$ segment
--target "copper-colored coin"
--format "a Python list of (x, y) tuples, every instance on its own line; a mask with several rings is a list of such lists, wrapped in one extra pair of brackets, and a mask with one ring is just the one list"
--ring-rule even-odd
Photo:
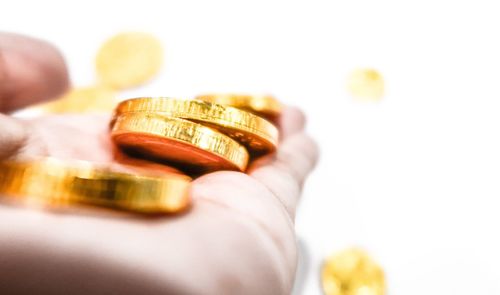
[(110, 207), (145, 213), (157, 213), (178, 212), (188, 207), (190, 201), (188, 191), (191, 178), (178, 172), (170, 173), (166, 171), (151, 174), (143, 170), (138, 174), (129, 172), (131, 168), (118, 169), (126, 172), (117, 172), (109, 167), (100, 167), (88, 162), (78, 161), (67, 162), (49, 158), (32, 161), (12, 161), (0, 162), (0, 193), (6, 195), (41, 204), (56, 205), (80, 203)]
[(208, 102), (234, 107), (248, 111), (265, 118), (277, 124), (278, 119), (281, 114), (283, 108), (281, 104), (277, 99), (270, 95), (256, 95), (234, 94), (208, 94), (196, 96), (197, 99)]
[(115, 116), (125, 113), (136, 112), (150, 112), (162, 114), (167, 116), (185, 119), (201, 123), (206, 126), (212, 127), (245, 145), (253, 155), (258, 155), (275, 151), (278, 140), (278, 130), (273, 124), (266, 120), (249, 112), (234, 108), (212, 103), (195, 100), (187, 100), (159, 97), (156, 98), (147, 97), (126, 100), (120, 103), (115, 110)]
[(212, 129), (191, 121), (175, 118), (153, 113), (135, 112), (127, 112), (118, 116), (111, 131), (111, 136), (114, 142), (120, 147), (137, 152), (143, 155), (166, 160), (172, 163), (180, 164), (184, 168), (193, 168), (200, 172), (206, 172), (218, 170), (234, 170), (245, 171), (249, 157), (247, 150), (237, 142), (229, 137)]

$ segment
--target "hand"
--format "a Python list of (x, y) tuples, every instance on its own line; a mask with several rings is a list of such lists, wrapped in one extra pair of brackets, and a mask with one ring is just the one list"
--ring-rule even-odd
[[(95, 210), (58, 213), (22, 208), (0, 203), (0, 283), (3, 294), (206, 294), (290, 294), (296, 267), (296, 248), (293, 219), (302, 184), (315, 164), (318, 152), (315, 143), (303, 132), (305, 118), (297, 109), (287, 108), (282, 116), (281, 129), (283, 138), (276, 155), (263, 158), (253, 164), (248, 174), (224, 171), (205, 175), (192, 182), (193, 208), (184, 215), (150, 218)], [(29, 157), (37, 155), (111, 163), (115, 161), (112, 145), (108, 138), (108, 116), (72, 115), (48, 116), (30, 120), (21, 120), (0, 114), (0, 159)], [(7, 113), (28, 105), (56, 96), (67, 88), (68, 78), (63, 58), (54, 48), (41, 41), (14, 35), (0, 34), (0, 112)]]

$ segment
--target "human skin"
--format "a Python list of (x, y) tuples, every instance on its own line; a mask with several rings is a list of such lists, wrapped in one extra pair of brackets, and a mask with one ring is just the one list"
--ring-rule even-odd
[[(283, 113), (280, 124), (282, 139), (276, 154), (260, 159), (252, 164), (247, 174), (236, 172), (224, 171), (207, 174), (194, 180), (190, 190), (193, 206), (186, 214), (161, 217), (147, 217), (99, 209), (77, 208), (60, 211), (41, 210), (10, 203), (7, 198), (0, 198), (0, 289), (2, 294), (270, 294), (290, 294), (296, 269), (297, 255), (294, 227), (295, 212), (303, 183), (317, 161), (318, 153), (316, 144), (304, 131), (305, 118), (298, 109), (287, 107)], [(13, 34), (0, 33), (0, 160), (48, 156), (66, 159), (84, 160), (117, 165), (116, 151), (109, 139), (108, 132), (109, 117), (102, 115), (53, 115), (27, 120), (10, 117), (8, 113), (29, 105), (55, 97), (67, 89), (69, 81), (64, 59), (54, 47), (42, 41)]]

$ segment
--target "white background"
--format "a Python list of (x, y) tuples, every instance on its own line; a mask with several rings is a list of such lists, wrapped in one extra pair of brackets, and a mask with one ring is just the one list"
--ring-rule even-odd
[[(273, 93), (284, 102), (302, 107), (309, 116), (308, 130), (318, 139), (322, 152), (321, 163), (307, 184), (297, 221), (298, 234), (306, 243), (311, 256), (305, 294), (319, 294), (319, 269), (323, 256), (354, 244), (366, 248), (386, 269), (390, 294), (500, 294), (499, 202), (500, 192), (500, 70), (500, 15), (495, 2), (467, 1), (324, 1), (247, 1), (72, 1), (2, 1), (0, 7), (0, 29), (27, 34), (50, 40), (66, 54), (74, 84), (82, 86), (94, 83), (93, 57), (100, 44), (118, 31), (135, 30), (150, 32), (162, 40), (166, 51), (165, 68), (151, 85), (122, 94), (123, 97), (139, 95), (190, 96), (204, 92), (227, 92)], [(358, 67), (375, 67), (385, 76), (387, 91), (382, 103), (365, 103), (354, 101), (347, 93), (345, 83), (348, 73)]]

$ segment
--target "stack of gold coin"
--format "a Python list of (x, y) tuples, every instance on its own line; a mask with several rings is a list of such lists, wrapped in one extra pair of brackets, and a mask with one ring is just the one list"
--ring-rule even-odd
[(352, 248), (343, 251), (333, 255), (325, 260), (322, 270), (322, 284), (324, 295), (385, 295), (385, 282), (384, 273), (382, 269), (367, 253), (360, 249)]
[[(174, 164), (182, 170), (196, 174), (221, 170), (245, 171), (251, 158), (274, 152), (277, 148), (279, 133), (276, 126), (264, 118), (265, 108), (257, 108), (250, 95), (245, 100), (245, 105), (225, 101), (226, 105), (194, 99), (179, 99), (160, 97), (147, 97), (130, 99), (117, 104), (111, 122), (110, 136), (119, 147), (133, 155), (139, 155), (155, 162)], [(188, 188), (191, 178), (177, 171), (165, 169), (152, 175), (151, 162), (142, 169), (136, 167), (120, 172), (85, 162), (71, 163), (50, 158), (33, 161), (10, 161), (0, 162), (0, 194), (51, 205), (72, 204), (89, 204), (147, 213), (179, 212), (189, 206)], [(145, 162), (138, 162), (130, 157), (129, 162), (144, 166)], [(276, 119), (280, 113), (274, 113)]]
[[(105, 42), (96, 55), (95, 68), (98, 79), (94, 85), (72, 89), (54, 102), (41, 105), (42, 110), (49, 113), (88, 112), (109, 112), (115, 109), (111, 122), (110, 135), (115, 144), (130, 155), (137, 156), (162, 164), (172, 164), (184, 171), (195, 175), (220, 170), (245, 171), (252, 158), (272, 153), (276, 150), (279, 136), (276, 124), (281, 111), (281, 104), (270, 95), (210, 94), (187, 100), (161, 97), (145, 97), (126, 100), (116, 106), (115, 97), (118, 91), (143, 84), (154, 77), (161, 68), (163, 53), (161, 44), (153, 36), (143, 33), (132, 32), (119, 34)], [(176, 212), (188, 207), (187, 188), (191, 178), (179, 172), (164, 171), (159, 175), (150, 175), (150, 169), (133, 169), (121, 173), (89, 163), (70, 163), (53, 159), (43, 159), (29, 162), (0, 162), (0, 194), (17, 196), (50, 204), (73, 203), (84, 203), (149, 213), (162, 212)]]
[(219, 170), (233, 170), (244, 171), (251, 156), (258, 156), (274, 152), (278, 142), (278, 130), (276, 126), (262, 117), (242, 109), (199, 100), (192, 100), (161, 97), (144, 97), (131, 99), (121, 102), (116, 108), (111, 124), (111, 137), (116, 144), (128, 151), (156, 159), (161, 159), (179, 165), (183, 168), (200, 172), (209, 172)]
[(142, 170), (139, 175), (130, 171), (120, 172), (86, 162), (80, 161), (67, 162), (50, 158), (31, 161), (10, 161), (0, 162), (0, 194), (49, 205), (60, 205), (77, 203), (95, 205), (116, 208), (145, 213), (164, 213), (177, 212), (188, 207), (189, 203), (188, 189), (191, 180), (188, 176), (171, 171), (159, 173)]

